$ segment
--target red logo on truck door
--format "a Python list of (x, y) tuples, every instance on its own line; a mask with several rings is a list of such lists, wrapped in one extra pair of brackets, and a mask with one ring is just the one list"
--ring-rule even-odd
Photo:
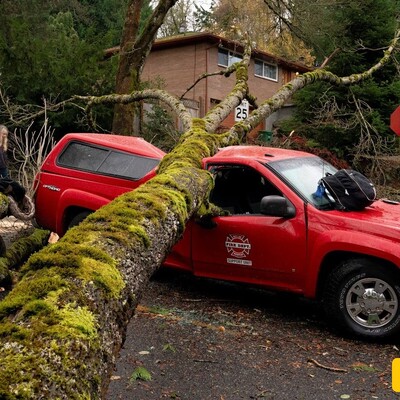
[(243, 259), (249, 255), (251, 249), (251, 245), (249, 242), (248, 238), (243, 235), (231, 234), (226, 237), (225, 245), (228, 252), (229, 256), (234, 257), (234, 258), (227, 257), (227, 263), (233, 264), (248, 265), (252, 265), (252, 261)]

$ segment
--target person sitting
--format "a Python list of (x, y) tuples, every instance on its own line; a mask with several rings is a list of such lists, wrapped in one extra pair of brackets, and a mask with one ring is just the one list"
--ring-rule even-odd
[(8, 128), (4, 125), (0, 125), (0, 177), (3, 178), (9, 178), (8, 163), (7, 157), (8, 141)]

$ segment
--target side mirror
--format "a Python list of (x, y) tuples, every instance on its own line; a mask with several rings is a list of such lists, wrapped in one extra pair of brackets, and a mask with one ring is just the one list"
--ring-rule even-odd
[(294, 206), (285, 198), (281, 196), (275, 195), (269, 195), (271, 196), (266, 196), (261, 199), (260, 210), (261, 214), (271, 216), (287, 218), (293, 218), (296, 214)]
[(214, 220), (212, 215), (205, 215), (199, 218), (195, 218), (195, 222), (202, 227), (206, 229), (212, 229), (216, 227), (217, 227), (217, 223)]

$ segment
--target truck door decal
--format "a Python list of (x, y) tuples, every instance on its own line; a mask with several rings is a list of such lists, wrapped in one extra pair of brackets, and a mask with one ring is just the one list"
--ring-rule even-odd
[(225, 242), (225, 246), (227, 250), (228, 254), (227, 263), (232, 264), (238, 264), (242, 265), (251, 266), (253, 261), (245, 259), (250, 253), (251, 247), (249, 240), (246, 236), (242, 235), (234, 234), (229, 234), (226, 238)]

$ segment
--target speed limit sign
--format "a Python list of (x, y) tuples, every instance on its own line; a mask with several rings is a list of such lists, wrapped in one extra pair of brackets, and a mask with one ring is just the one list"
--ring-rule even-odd
[(247, 118), (249, 113), (249, 105), (248, 101), (244, 99), (235, 109), (235, 121), (239, 121), (243, 120)]

